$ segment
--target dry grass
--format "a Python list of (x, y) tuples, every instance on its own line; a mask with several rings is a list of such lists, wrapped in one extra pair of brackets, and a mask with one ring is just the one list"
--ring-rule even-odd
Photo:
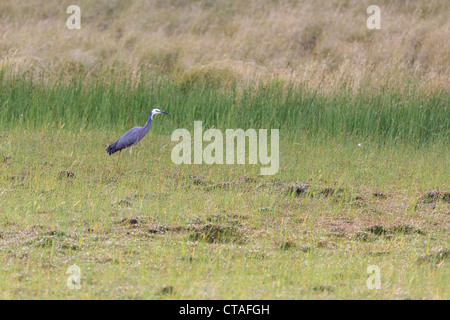
[(82, 14), (81, 30), (70, 31), (65, 26), (69, 1), (4, 0), (0, 4), (0, 67), (12, 66), (38, 74), (53, 76), (63, 70), (68, 73), (79, 70), (93, 75), (105, 66), (112, 66), (128, 74), (144, 72), (169, 73), (183, 81), (186, 74), (197, 73), (213, 68), (228, 71), (245, 81), (263, 80), (275, 77), (291, 80), (310, 87), (331, 90), (343, 88), (377, 87), (384, 84), (401, 85), (412, 81), (427, 89), (448, 88), (450, 70), (450, 42), (443, 39), (450, 39), (449, 4), (448, 0), (412, 1), (378, 1), (382, 14), (381, 30), (368, 30), (366, 26), (366, 9), (373, 2), (352, 0), (344, 1), (274, 1), (268, 0), (234, 1), (182, 1), (178, 0), (130, 1), (78, 1)]

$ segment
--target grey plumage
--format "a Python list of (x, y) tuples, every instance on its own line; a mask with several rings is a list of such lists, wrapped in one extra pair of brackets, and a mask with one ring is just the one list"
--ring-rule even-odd
[(151, 126), (153, 120), (153, 116), (160, 113), (169, 114), (166, 112), (164, 112), (158, 109), (154, 109), (149, 113), (147, 122), (144, 127), (135, 127), (129, 130), (125, 133), (116, 141), (107, 147), (106, 152), (110, 155), (125, 148), (130, 147), (130, 153), (133, 146), (135, 146), (148, 132)]

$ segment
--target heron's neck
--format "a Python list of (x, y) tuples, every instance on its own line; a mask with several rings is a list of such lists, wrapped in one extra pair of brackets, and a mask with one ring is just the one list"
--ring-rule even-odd
[(144, 125), (145, 132), (149, 132), (148, 131), (150, 128), (152, 123), (152, 119), (153, 115), (151, 114), (149, 114), (148, 119), (148, 120), (145, 126)]

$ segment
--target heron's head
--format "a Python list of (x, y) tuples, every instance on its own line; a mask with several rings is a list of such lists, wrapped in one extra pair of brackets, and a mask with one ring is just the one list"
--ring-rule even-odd
[(152, 115), (158, 114), (162, 114), (160, 113), (164, 114), (168, 114), (169, 113), (160, 110), (156, 108), (152, 110), (151, 113), (152, 118), (154, 116)]

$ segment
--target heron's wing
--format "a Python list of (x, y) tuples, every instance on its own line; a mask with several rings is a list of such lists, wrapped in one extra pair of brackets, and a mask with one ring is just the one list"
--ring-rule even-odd
[(126, 148), (138, 142), (139, 138), (140, 132), (143, 129), (140, 127), (136, 127), (131, 129), (124, 134), (117, 140), (116, 149), (119, 150)]

